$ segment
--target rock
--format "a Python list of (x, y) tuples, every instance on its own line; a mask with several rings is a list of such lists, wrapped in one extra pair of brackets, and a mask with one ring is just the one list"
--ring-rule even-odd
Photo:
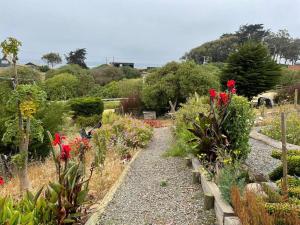
[(264, 191), (261, 184), (257, 183), (250, 183), (246, 185), (245, 190), (246, 191), (252, 192), (259, 196), (263, 197), (267, 197), (267, 195)]

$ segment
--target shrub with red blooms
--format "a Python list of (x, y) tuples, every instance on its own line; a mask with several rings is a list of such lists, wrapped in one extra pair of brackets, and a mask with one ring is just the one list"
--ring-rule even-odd
[(56, 224), (76, 223), (79, 222), (83, 212), (83, 206), (86, 202), (86, 198), (88, 193), (88, 186), (94, 170), (95, 166), (93, 162), (90, 168), (90, 174), (86, 176), (85, 169), (85, 165), (84, 152), (90, 148), (89, 140), (85, 139), (77, 138), (69, 143), (66, 143), (66, 137), (60, 135), (57, 132), (53, 141), (51, 135), (48, 131), (48, 134), (52, 144), (52, 151), (53, 159), (55, 163), (58, 180), (57, 182), (50, 182), (45, 194), (51, 199), (56, 199), (54, 206), (56, 212), (58, 212), (56, 216)]
[(5, 182), (3, 178), (4, 177), (0, 177), (0, 186), (5, 184)]
[[(204, 115), (204, 113), (200, 113), (198, 117), (193, 122), (193, 128), (189, 129), (195, 136), (191, 141), (195, 143), (197, 147), (199, 155), (204, 155), (203, 160), (210, 162), (210, 164), (218, 163), (217, 157), (217, 153), (219, 149), (224, 149), (224, 151), (228, 151), (229, 144), (223, 124), (227, 117), (228, 113), (228, 107), (231, 101), (232, 95), (236, 92), (234, 79), (227, 82), (228, 90), (224, 92), (217, 93), (216, 90), (212, 89), (209, 90), (210, 100), (210, 112), (208, 116)], [(213, 170), (215, 169), (215, 166), (212, 166)]]

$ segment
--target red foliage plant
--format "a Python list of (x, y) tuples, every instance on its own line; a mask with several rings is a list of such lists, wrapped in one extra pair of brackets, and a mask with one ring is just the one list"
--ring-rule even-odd
[(148, 119), (144, 120), (144, 123), (149, 125), (150, 126), (154, 128), (157, 128), (164, 127), (163, 123), (162, 122), (158, 120), (153, 120)]

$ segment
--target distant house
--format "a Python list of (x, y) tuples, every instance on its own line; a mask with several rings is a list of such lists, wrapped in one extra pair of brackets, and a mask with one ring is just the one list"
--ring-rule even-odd
[(134, 63), (126, 62), (111, 62), (110, 64), (116, 67), (123, 67), (127, 66), (133, 68), (134, 68)]
[(4, 59), (1, 59), (0, 57), (0, 67), (6, 67), (10, 66), (10, 65), (9, 61), (8, 61)]
[(288, 69), (291, 70), (293, 70), (300, 71), (300, 64), (295, 64), (293, 65), (288, 65)]

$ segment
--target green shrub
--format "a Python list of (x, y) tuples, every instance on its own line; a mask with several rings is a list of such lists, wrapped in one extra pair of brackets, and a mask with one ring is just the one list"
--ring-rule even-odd
[(96, 125), (94, 124), (96, 124), (101, 120), (101, 116), (99, 115), (94, 115), (90, 116), (80, 116), (76, 117), (76, 123), (81, 127), (92, 127)]
[[(280, 160), (282, 155), (282, 151), (280, 150), (276, 150), (276, 149), (272, 151), (271, 156), (276, 159), (279, 159)], [(298, 156), (296, 155), (300, 156), (300, 150), (288, 150), (287, 153), (288, 156)]]
[(113, 81), (109, 83), (104, 86), (95, 86), (89, 93), (90, 96), (92, 96), (104, 98), (125, 98), (129, 97), (133, 95), (140, 95), (142, 88), (142, 80), (140, 79), (122, 79), (124, 80), (117, 81)]
[(125, 67), (121, 67), (121, 71), (124, 73), (125, 77), (129, 79), (133, 78), (137, 78), (141, 76), (141, 72), (138, 70), (134, 68), (127, 66), (123, 66)]
[[(299, 155), (296, 155), (292, 156), (288, 156), (287, 159), (288, 170), (288, 174), (293, 176), (294, 175), (300, 176), (300, 157)], [(269, 174), (270, 179), (273, 180), (279, 180), (283, 175), (283, 169), (282, 165), (280, 165)]]
[[(20, 82), (20, 83), (25, 84), (31, 83), (34, 81), (38, 83), (39, 83), (43, 80), (43, 76), (42, 75), (39, 71), (27, 66), (17, 66), (17, 70)], [(11, 66), (0, 71), (0, 76), (11, 77), (13, 76), (13, 69)]]
[(248, 101), (245, 97), (234, 95), (228, 107), (228, 115), (223, 125), (228, 137), (230, 145), (230, 149), (234, 150), (238, 150), (238, 157), (242, 159), (246, 159), (249, 152), (250, 152), (249, 139), (249, 135), (255, 118), (254, 113)]
[(104, 104), (104, 109), (118, 109), (120, 106), (120, 101), (105, 101)]
[(94, 97), (86, 97), (82, 98), (79, 98), (70, 100), (69, 103), (71, 109), (74, 113), (75, 118), (76, 117), (79, 116), (83, 116), (102, 115), (104, 109), (104, 105), (102, 100), (100, 98)]
[(125, 77), (125, 76), (121, 69), (110, 65), (105, 65), (91, 69), (91, 75), (93, 76), (96, 83), (102, 85), (108, 84), (109, 82), (114, 81), (120, 80)]
[(180, 109), (175, 113), (175, 138), (176, 142), (168, 152), (165, 156), (184, 156), (189, 153), (193, 153), (196, 154), (194, 147), (190, 140), (194, 138), (194, 135), (186, 129), (191, 127), (191, 122), (197, 117), (199, 113), (208, 113), (210, 107), (209, 104), (209, 99), (206, 97), (199, 97), (196, 93), (194, 97), (190, 97), (186, 103), (181, 105)]
[(289, 203), (265, 203), (265, 207), (270, 214), (279, 213), (287, 213), (291, 212), (295, 210), (299, 213), (300, 213), (300, 209), (295, 205), (293, 205)]
[[(286, 122), (286, 134), (287, 142), (291, 144), (293, 144), (300, 145), (300, 118), (298, 114), (296, 113), (292, 113), (288, 115)], [(274, 119), (270, 126), (263, 128), (261, 132), (266, 135), (276, 140), (281, 140), (281, 124), (279, 116), (278, 118)]]
[(48, 71), (45, 75), (46, 79), (48, 79), (54, 77), (54, 76), (59, 74), (66, 73), (71, 74), (77, 77), (77, 76), (82, 75), (86, 75), (88, 74), (88, 70), (83, 68), (76, 64), (68, 64), (63, 66), (62, 66), (56, 69), (52, 69)]
[(79, 97), (78, 90), (80, 83), (80, 81), (73, 75), (66, 73), (62, 73), (64, 74), (60, 74), (53, 76), (55, 77), (50, 78), (45, 81), (45, 90), (49, 99), (52, 100), (66, 100), (70, 98)]
[(147, 109), (155, 110), (159, 113), (165, 113), (169, 108), (169, 101), (175, 102), (179, 104), (185, 102), (188, 97), (196, 92), (200, 95), (207, 94), (210, 88), (214, 88), (219, 89), (220, 86), (219, 81), (219, 69), (211, 65), (197, 65), (196, 63), (188, 61), (180, 63), (172, 62), (167, 64), (163, 67), (149, 74), (146, 78), (145, 84), (143, 86), (142, 95), (142, 99)]
[(247, 177), (247, 173), (241, 169), (239, 164), (236, 164), (232, 165), (226, 165), (221, 169), (219, 177), (218, 185), (220, 189), (223, 198), (226, 202), (230, 203), (231, 201), (231, 191), (234, 186), (238, 187), (241, 192), (244, 189), (245, 183)]

